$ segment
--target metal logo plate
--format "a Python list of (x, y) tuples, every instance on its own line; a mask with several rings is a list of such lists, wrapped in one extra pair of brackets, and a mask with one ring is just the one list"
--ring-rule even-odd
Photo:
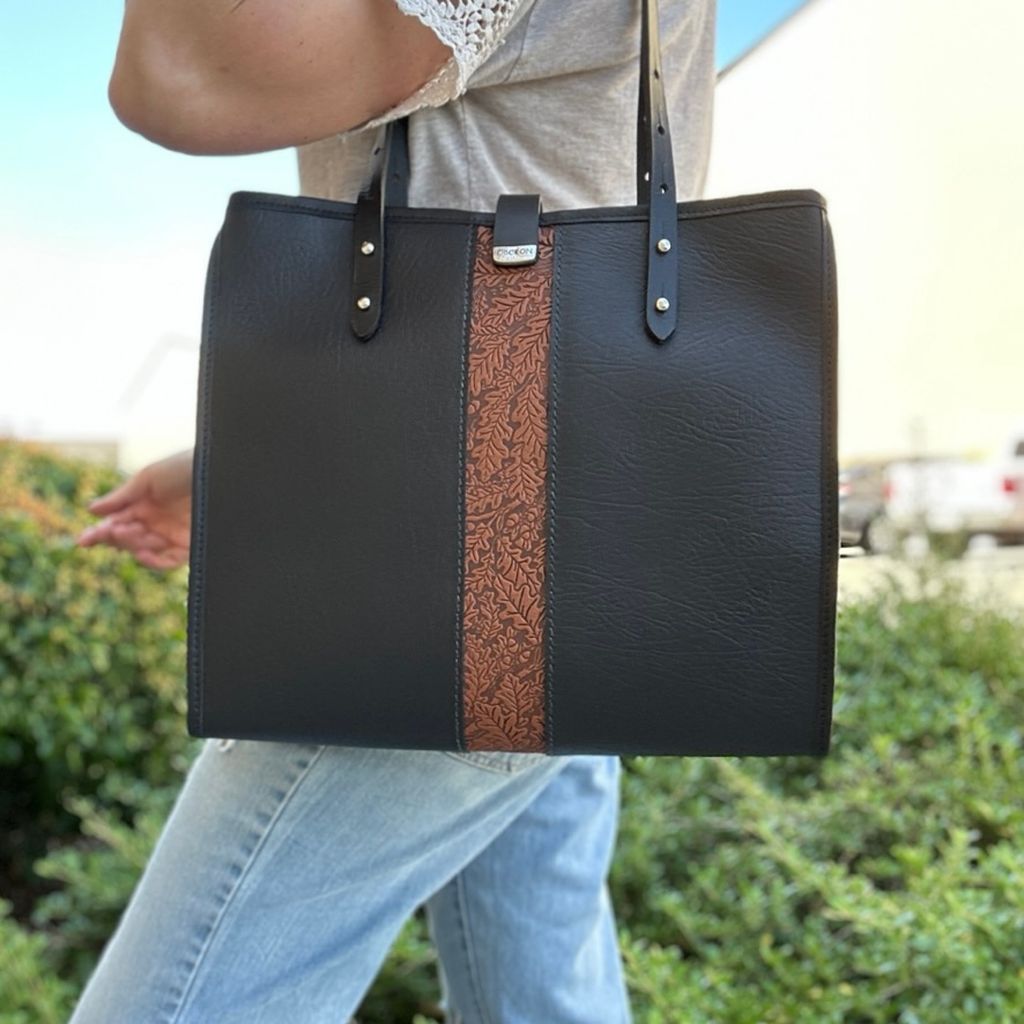
[(492, 246), (493, 262), (500, 265), (522, 265), (535, 263), (537, 259), (537, 245), (498, 246)]

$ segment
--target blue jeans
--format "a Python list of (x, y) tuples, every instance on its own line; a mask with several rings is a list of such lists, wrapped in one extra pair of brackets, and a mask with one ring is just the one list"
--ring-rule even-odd
[(208, 739), (189, 774), (139, 884), (76, 1009), (71, 1024), (340, 1024), (356, 1010), (406, 919), (424, 902), (441, 963), (440, 982), (448, 1021), (462, 1024), (628, 1024), (630, 1017), (607, 882), (617, 827), (620, 761), (612, 756), (426, 752)]

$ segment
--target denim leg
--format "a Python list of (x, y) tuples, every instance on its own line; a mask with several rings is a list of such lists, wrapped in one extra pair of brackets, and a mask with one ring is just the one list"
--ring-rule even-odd
[(428, 922), (441, 958), (443, 990), (450, 1024), (629, 1024), (631, 1019), (607, 882), (618, 822), (620, 761), (617, 757), (579, 755), (549, 780), (524, 810), (493, 841), (427, 902)]
[(224, 745), (210, 739), (192, 767), (138, 886), (75, 1011), (71, 1024), (335, 1024), (348, 1020), (365, 994), (404, 921), (427, 898), (484, 849), (572, 759), (534, 754), (468, 755), (242, 741)]

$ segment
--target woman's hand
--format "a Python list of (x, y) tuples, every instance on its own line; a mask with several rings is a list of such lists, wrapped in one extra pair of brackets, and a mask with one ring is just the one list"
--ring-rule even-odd
[(153, 569), (173, 569), (188, 561), (191, 519), (192, 463), (193, 449), (188, 449), (146, 466), (118, 487), (90, 503), (90, 511), (103, 517), (100, 521), (84, 530), (77, 539), (78, 545), (86, 547), (102, 543), (131, 552), (140, 564)]

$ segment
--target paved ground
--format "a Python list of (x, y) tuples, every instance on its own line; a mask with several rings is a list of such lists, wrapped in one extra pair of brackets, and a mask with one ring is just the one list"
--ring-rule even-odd
[[(1024, 610), (1024, 546), (1008, 546), (989, 550), (971, 550), (963, 558), (948, 564), (950, 571), (964, 580), (972, 593), (992, 597), (1000, 603), (1007, 603)], [(886, 556), (866, 555), (858, 548), (845, 549), (839, 565), (839, 592), (841, 601), (863, 593), (879, 583), (887, 572), (893, 571), (907, 578), (912, 578), (912, 571), (906, 563)]]

